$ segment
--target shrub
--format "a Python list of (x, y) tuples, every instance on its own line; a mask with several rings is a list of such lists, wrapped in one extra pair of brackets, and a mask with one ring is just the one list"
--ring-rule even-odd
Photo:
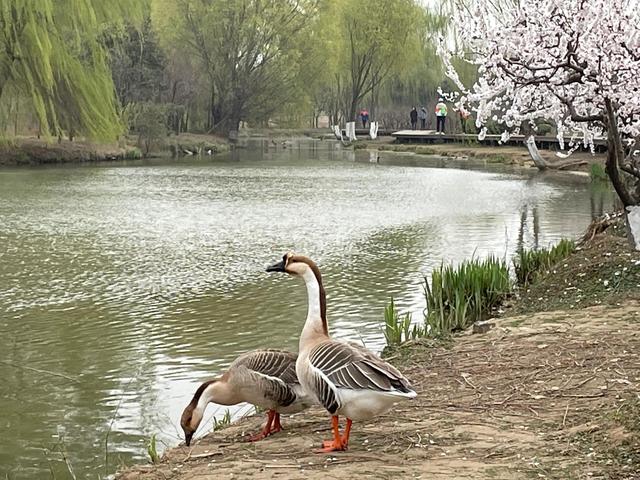
[(526, 286), (532, 282), (538, 274), (548, 271), (556, 264), (574, 252), (576, 248), (575, 242), (565, 239), (563, 239), (556, 245), (550, 249), (535, 249), (531, 250), (523, 249), (519, 249), (516, 256), (513, 260), (517, 283), (522, 286)]
[(491, 256), (484, 260), (473, 259), (462, 263), (455, 268), (451, 265), (442, 265), (431, 273), (431, 283), (425, 277), (424, 292), (427, 306), (425, 312), (426, 333), (433, 337), (445, 336), (455, 331), (463, 330), (476, 321), (481, 320), (489, 316), (493, 310), (499, 306), (511, 290), (508, 267), (507, 262)]

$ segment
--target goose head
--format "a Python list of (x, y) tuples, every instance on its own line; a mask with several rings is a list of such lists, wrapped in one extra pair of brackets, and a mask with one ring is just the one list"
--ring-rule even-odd
[(184, 432), (185, 444), (189, 447), (193, 436), (199, 425), (202, 419), (202, 414), (196, 413), (195, 405), (189, 404), (183, 412), (181, 419), (181, 426)]
[(181, 419), (181, 426), (184, 432), (186, 445), (189, 446), (193, 436), (200, 424), (202, 420), (204, 412), (204, 408), (208, 402), (208, 399), (203, 398), (205, 392), (210, 386), (216, 384), (216, 379), (211, 381), (205, 382), (199, 386), (191, 401), (184, 410)]
[(266, 268), (266, 272), (283, 272), (295, 276), (304, 277), (307, 272), (317, 273), (319, 277), (319, 272), (317, 267), (313, 261), (307, 257), (301, 255), (297, 255), (292, 252), (287, 252), (282, 258), (282, 260)]
[(181, 419), (181, 426), (184, 432), (186, 445), (189, 446), (193, 436), (201, 422), (207, 405), (212, 402), (221, 405), (235, 405), (243, 400), (242, 396), (238, 393), (237, 389), (230, 380), (231, 376), (230, 371), (216, 379), (207, 381), (201, 384), (196, 391), (191, 401), (184, 410)]

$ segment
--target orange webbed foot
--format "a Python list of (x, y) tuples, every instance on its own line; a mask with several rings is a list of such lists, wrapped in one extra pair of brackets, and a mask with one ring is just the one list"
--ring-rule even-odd
[(343, 451), (347, 449), (347, 446), (341, 442), (337, 442), (333, 440), (327, 440), (322, 443), (322, 449), (318, 450), (318, 453), (328, 453), (338, 451)]
[(258, 433), (253, 435), (249, 435), (246, 439), (247, 442), (256, 442), (262, 440), (270, 435), (270, 433), (260, 432)]

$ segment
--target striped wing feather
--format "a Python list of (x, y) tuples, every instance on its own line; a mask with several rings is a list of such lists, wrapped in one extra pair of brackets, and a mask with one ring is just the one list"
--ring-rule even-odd
[(271, 349), (253, 351), (237, 358), (231, 368), (236, 367), (238, 372), (244, 370), (247, 381), (254, 383), (264, 396), (273, 400), (282, 406), (288, 406), (296, 400), (296, 395), (293, 389), (293, 385), (299, 384), (295, 369), (297, 355), (286, 351)]
[(279, 378), (286, 383), (295, 384), (299, 383), (296, 373), (295, 364), (296, 366), (297, 355), (287, 351), (272, 349), (266, 349), (262, 350), (256, 350), (243, 355), (237, 358), (234, 364), (243, 366), (255, 372), (269, 376)]
[(334, 393), (327, 381), (338, 387), (353, 389), (361, 389), (382, 392), (399, 391), (405, 393), (411, 392), (411, 388), (407, 379), (394, 367), (362, 347), (335, 341), (320, 343), (310, 353), (309, 359), (312, 365), (322, 375), (316, 375), (316, 389), (319, 399), (328, 410), (333, 413), (330, 407), (337, 406)]

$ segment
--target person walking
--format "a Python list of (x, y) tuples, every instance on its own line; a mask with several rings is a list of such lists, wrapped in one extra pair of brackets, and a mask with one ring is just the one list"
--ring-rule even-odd
[(439, 98), (439, 102), (437, 103), (435, 109), (436, 117), (437, 123), (436, 121), (437, 133), (440, 134), (444, 134), (445, 126), (445, 122), (447, 114), (447, 107), (445, 103), (443, 98)]
[(420, 109), (418, 112), (418, 117), (420, 121), (421, 126), (420, 129), (423, 130), (426, 128), (426, 120), (428, 115), (427, 112), (426, 108), (422, 105)]
[(418, 117), (418, 113), (415, 106), (414, 106), (411, 111), (410, 113), (411, 127), (412, 130), (416, 130), (416, 128)]
[(467, 126), (466, 126), (468, 118), (471, 116), (470, 112), (466, 110), (462, 105), (459, 110), (460, 119), (461, 123), (462, 133), (465, 134), (467, 133)]
[(369, 120), (369, 113), (366, 109), (362, 109), (360, 113), (360, 117), (362, 122), (363, 128), (366, 128), (367, 124), (367, 123)]

